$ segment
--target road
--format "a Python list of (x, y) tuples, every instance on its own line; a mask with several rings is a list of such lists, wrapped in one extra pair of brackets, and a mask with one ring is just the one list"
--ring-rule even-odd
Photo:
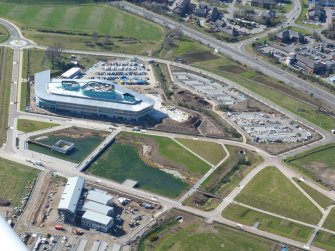
[[(72, 176), (79, 176), (83, 177), (90, 182), (98, 182), (101, 186), (117, 190), (155, 202), (159, 201), (164, 207), (180, 209), (205, 218), (210, 221), (214, 221), (235, 227), (237, 223), (223, 218), (221, 215), (222, 210), (226, 207), (253, 178), (258, 173), (267, 166), (272, 165), (277, 166), (282, 173), (290, 179), (301, 175), (282, 164), (282, 158), (277, 156), (273, 156), (258, 148), (243, 142), (239, 142), (227, 140), (205, 138), (206, 140), (222, 144), (234, 145), (254, 151), (264, 158), (264, 162), (252, 170), (240, 183), (226, 199), (222, 201), (218, 208), (212, 212), (206, 212), (190, 207), (182, 205), (180, 201), (153, 194), (152, 193), (125, 186), (116, 182), (80, 172), (73, 164), (57, 159), (51, 161), (45, 161), (45, 167), (37, 166), (32, 166), (43, 171), (53, 171), (67, 177)], [(14, 49), (13, 70), (13, 83), (11, 95), (10, 119), (9, 120), (8, 141), (5, 147), (0, 150), (0, 157), (1, 157), (24, 164), (31, 165), (25, 161), (31, 152), (23, 147), (15, 148), (15, 137), (23, 138), (28, 135), (17, 135), (15, 124), (18, 117), (31, 118), (42, 120), (47, 120), (52, 119), (54, 122), (59, 123), (63, 126), (80, 125), (78, 126), (102, 129), (106, 129), (109, 125), (102, 122), (79, 119), (71, 119), (59, 118), (55, 116), (49, 116), (27, 113), (18, 111), (19, 107), (15, 105), (17, 93), (17, 84), (21, 82), (21, 78), (20, 74), (22, 61), (21, 58), (23, 48), (39, 47), (32, 42), (23, 38), (19, 30), (15, 31), (18, 28), (0, 19), (0, 23), (13, 30), (11, 33), (10, 41), (4, 45), (10, 46)], [(243, 230), (254, 234), (298, 247), (303, 248), (306, 244), (253, 228), (252, 227), (244, 226)], [(156, 59), (160, 62), (201, 73), (222, 81), (226, 80), (208, 72), (191, 67), (164, 60)], [(135, 55), (115, 54), (111, 53), (91, 52), (85, 52), (68, 50), (69, 53), (82, 53), (98, 55), (118, 55), (126, 57), (140, 57)], [(155, 135), (167, 136), (172, 138), (177, 137), (182, 137), (189, 138), (190, 136), (173, 133), (166, 133), (155, 131), (146, 132)], [(318, 191), (335, 200), (334, 194), (317, 186)], [(324, 132), (324, 138), (323, 143), (333, 139), (327, 132)], [(46, 158), (41, 154), (35, 153), (33, 158)], [(315, 186), (312, 181), (306, 180), (306, 183)], [(314, 247), (313, 246), (312, 250), (322, 250)], [(144, 56), (139, 58), (147, 59)], [(261, 96), (260, 99), (264, 100)], [(201, 182), (195, 185), (201, 184)]]
[[(322, 102), (330, 107), (335, 107), (335, 96), (319, 87), (301, 79), (289, 72), (283, 70), (266, 62), (249, 55), (234, 45), (220, 41), (209, 35), (203, 33), (179, 23), (166, 17), (159, 15), (140, 7), (124, 1), (116, 2), (111, 3), (127, 11), (152, 21), (170, 29), (176, 30), (177, 28), (184, 35), (192, 39), (217, 50), (222, 53), (234, 59), (234, 60), (247, 65), (251, 68), (260, 71), (265, 75), (272, 77), (283, 82), (292, 87), (301, 91), (305, 91), (308, 93), (313, 93), (314, 97), (322, 101)], [(298, 7), (294, 7), (291, 18), (299, 12)], [(297, 0), (295, 0), (293, 6), (296, 6)], [(292, 22), (290, 19), (288, 23)]]

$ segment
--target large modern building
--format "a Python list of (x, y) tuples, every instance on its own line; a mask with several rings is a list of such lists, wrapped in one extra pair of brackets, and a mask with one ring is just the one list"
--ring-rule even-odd
[(57, 78), (51, 79), (50, 74), (50, 69), (42, 72), (35, 74), (35, 87), (36, 105), (41, 108), (49, 110), (53, 112), (68, 113), (75, 115), (116, 119), (121, 120), (136, 121), (143, 117), (153, 110), (154, 104), (153, 100), (146, 96), (127, 89), (124, 87), (105, 80), (79, 79), (59, 79)]
[(80, 177), (70, 177), (68, 179), (58, 207), (58, 214), (61, 219), (65, 222), (68, 222), (73, 223), (75, 219), (76, 216), (78, 203), (82, 193), (84, 186), (85, 181), (84, 178)]

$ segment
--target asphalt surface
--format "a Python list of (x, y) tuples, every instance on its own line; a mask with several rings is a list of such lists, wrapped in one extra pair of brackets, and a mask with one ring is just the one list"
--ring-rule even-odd
[[(215, 142), (221, 144), (227, 144), (239, 146), (256, 152), (264, 158), (264, 163), (254, 169), (241, 181), (240, 186), (235, 188), (222, 202), (217, 209), (212, 212), (205, 212), (191, 207), (185, 206), (178, 201), (158, 195), (154, 195), (148, 192), (128, 187), (110, 180), (85, 174), (81, 172), (71, 163), (36, 153), (32, 154), (29, 150), (15, 147), (15, 138), (17, 136), (23, 139), (28, 136), (24, 134), (19, 135), (15, 126), (17, 118), (31, 118), (45, 121), (52, 120), (65, 126), (78, 126), (106, 130), (110, 125), (101, 122), (78, 119), (72, 119), (70, 120), (53, 116), (40, 115), (22, 112), (18, 112), (19, 106), (15, 105), (17, 94), (17, 85), (21, 80), (20, 72), (22, 62), (21, 57), (23, 48), (33, 47), (37, 47), (33, 42), (23, 38), (21, 33), (17, 27), (4, 20), (0, 19), (0, 23), (9, 29), (11, 37), (9, 41), (1, 45), (11, 46), (14, 50), (11, 101), (9, 120), (8, 141), (5, 147), (0, 150), (0, 156), (27, 165), (31, 165), (25, 161), (32, 156), (36, 160), (42, 160), (45, 166), (32, 166), (43, 171), (53, 171), (63, 176), (82, 176), (87, 180), (93, 182), (97, 182), (102, 186), (118, 190), (156, 202), (160, 202), (164, 208), (177, 208), (205, 218), (211, 221), (216, 221), (236, 228), (237, 223), (223, 218), (221, 215), (222, 210), (230, 203), (234, 201), (234, 199), (238, 194), (253, 178), (257, 173), (267, 166), (272, 165), (276, 166), (290, 179), (301, 175), (282, 164), (282, 157), (273, 156), (254, 146), (245, 143), (226, 140), (212, 139), (206, 138), (206, 140)], [(297, 247), (304, 248), (306, 244), (253, 228), (244, 225), (242, 230), (264, 237), (289, 244)], [(187, 66), (178, 64), (164, 60), (159, 61), (186, 69), (194, 70), (199, 73), (208, 75), (214, 78), (221, 80), (219, 77), (205, 71), (203, 71)], [(310, 185), (326, 196), (335, 199), (335, 193), (320, 188), (312, 182), (306, 179), (306, 183)], [(191, 137), (186, 135), (149, 131), (150, 134), (172, 137)], [(324, 140), (319, 142), (325, 143), (334, 138), (325, 131)], [(102, 55), (107, 53), (91, 52), (82, 52), (87, 54)], [(68, 50), (69, 53), (83, 53), (80, 51)], [(121, 54), (121, 56), (133, 57), (137, 55), (127, 55)], [(312, 250), (321, 250), (321, 249), (313, 247)], [(111, 56), (111, 53), (106, 54)], [(195, 185), (200, 186), (198, 183)]]

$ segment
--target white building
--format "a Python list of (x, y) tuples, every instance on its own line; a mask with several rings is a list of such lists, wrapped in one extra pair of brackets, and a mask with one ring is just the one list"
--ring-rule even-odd
[(85, 180), (81, 177), (70, 177), (68, 179), (58, 207), (58, 214), (60, 218), (64, 220), (64, 222), (70, 222), (70, 223), (74, 222), (77, 208), (80, 197), (81, 196), (84, 185)]
[(105, 192), (97, 190), (90, 190), (87, 195), (86, 200), (87, 200), (102, 204), (102, 205), (106, 205), (111, 206), (113, 203), (113, 199), (114, 197), (105, 193)]
[(88, 201), (86, 202), (85, 202), (83, 207), (83, 211), (88, 211), (88, 210), (96, 212), (107, 216), (112, 216), (110, 215), (114, 214), (114, 208), (109, 206), (104, 205), (93, 201)]
[(154, 106), (154, 101), (148, 97), (142, 94), (133, 91), (109, 81), (103, 80), (81, 79), (51, 79), (50, 74), (50, 70), (35, 74), (35, 85), (36, 105), (41, 108), (57, 113), (63, 113), (81, 116), (107, 118), (127, 121), (136, 121), (142, 118), (152, 111)]
[(99, 213), (93, 211), (87, 210), (82, 217), (82, 222), (81, 220), (82, 225), (86, 227), (91, 229), (95, 229), (99, 231), (107, 233), (108, 232), (109, 232), (114, 224), (114, 222), (113, 218)]

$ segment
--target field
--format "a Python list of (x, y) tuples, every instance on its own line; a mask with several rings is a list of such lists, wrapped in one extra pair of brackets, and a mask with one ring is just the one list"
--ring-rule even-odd
[(328, 216), (323, 226), (325, 228), (330, 230), (335, 231), (335, 208), (332, 208), (331, 211)]
[(221, 145), (216, 143), (203, 141), (201, 140), (194, 140), (182, 138), (176, 138), (176, 140), (203, 158), (214, 165), (218, 164), (226, 155), (225, 151)]
[(275, 167), (268, 167), (257, 174), (253, 179), (242, 191), (236, 198), (236, 200), (251, 206), (261, 209), (284, 216), (312, 224), (318, 223), (322, 215), (318, 208), (313, 204)]
[(324, 249), (328, 251), (335, 251), (335, 235), (333, 235), (329, 233), (322, 231), (320, 231), (318, 235), (316, 237), (312, 244), (317, 247), (319, 247)]
[(316, 190), (303, 182), (300, 181), (295, 179), (295, 180), (299, 186), (315, 200), (321, 207), (326, 208), (332, 205), (334, 202), (329, 198)]
[(33, 180), (37, 177), (38, 171), (29, 167), (19, 164), (15, 163), (11, 161), (0, 158), (0, 189), (1, 193), (0, 195), (0, 199), (7, 200), (11, 202), (12, 206), (17, 206), (21, 204), (21, 201), (27, 192), (27, 186), (31, 185)]
[[(181, 212), (173, 210), (167, 217), (161, 225), (151, 231), (141, 239), (137, 250), (143, 251), (145, 250), (152, 251), (160, 251), (166, 250), (173, 251), (202, 250), (209, 250), (214, 251), (218, 250), (222, 251), (231, 250), (250, 251), (255, 250), (259, 251), (266, 250), (280, 250), (277, 244), (269, 240), (215, 223), (210, 225), (205, 223), (203, 219)], [(182, 216), (184, 219), (182, 223), (180, 223), (174, 219), (178, 216)]]
[(53, 127), (58, 126), (58, 124), (45, 122), (38, 121), (25, 119), (18, 119), (17, 124), (17, 129), (22, 132), (31, 132), (40, 130)]
[(206, 163), (190, 152), (175, 142), (171, 139), (166, 137), (157, 136), (144, 134), (130, 133), (122, 133), (124, 135), (132, 137), (136, 137), (138, 141), (145, 139), (153, 140), (157, 144), (158, 148), (159, 155), (168, 160), (169, 161), (174, 162), (179, 165), (183, 167), (187, 171), (188, 171), (196, 177), (200, 177), (208, 171), (211, 167)]
[(307, 242), (307, 241), (312, 233), (312, 228), (295, 223), (275, 217), (265, 214), (237, 205), (229, 205), (223, 212), (223, 217), (241, 223), (245, 225), (252, 226), (256, 223), (259, 223), (258, 229), (280, 235), (285, 237), (303, 242)]
[(287, 164), (297, 169), (305, 175), (313, 179), (333, 188), (335, 187), (335, 180), (334, 176), (335, 172), (335, 167), (334, 165), (335, 161), (335, 157), (334, 153), (335, 149), (335, 142), (330, 144), (326, 144), (304, 152), (295, 156), (289, 158), (285, 160)]
[(28, 145), (29, 150), (35, 151), (40, 153), (75, 163), (79, 163), (83, 161), (94, 149), (100, 145), (107, 135), (106, 133), (82, 128), (73, 127), (62, 130), (51, 132), (47, 134), (35, 136), (34, 139), (39, 142), (50, 146), (54, 144), (59, 140), (63, 140), (71, 142), (75, 144), (75, 149), (68, 154), (64, 154), (57, 152), (51, 150), (42, 146), (30, 143)]
[(138, 187), (149, 191), (171, 197), (176, 197), (182, 193), (187, 188), (187, 184), (182, 181), (182, 180), (175, 177), (171, 174), (166, 173), (157, 168), (150, 166), (140, 159), (136, 146), (129, 144), (122, 144), (115, 141), (99, 158), (88, 170), (92, 174), (110, 179), (115, 180), (121, 183), (127, 179), (132, 179), (138, 181), (139, 183)]
[(8, 117), (11, 86), (12, 71), (12, 67), (13, 59), (12, 61), (13, 54), (12, 50), (4, 47), (0, 47), (0, 77), (1, 75), (0, 82), (0, 146), (7, 141), (7, 137)]
[(4, 27), (0, 25), (0, 43), (5, 41), (7, 40), (9, 36), (8, 32)]
[(62, 42), (65, 48), (90, 49), (125, 51), (129, 48), (131, 53), (137, 51), (144, 54), (149, 50), (158, 45), (162, 39), (164, 31), (161, 27), (146, 20), (118, 9), (106, 4), (98, 3), (94, 4), (90, 3), (84, 4), (54, 4), (50, 5), (42, 4), (20, 4), (0, 2), (0, 16), (13, 21), (21, 26), (24, 35), (38, 43), (45, 45), (51, 45), (56, 42)]

